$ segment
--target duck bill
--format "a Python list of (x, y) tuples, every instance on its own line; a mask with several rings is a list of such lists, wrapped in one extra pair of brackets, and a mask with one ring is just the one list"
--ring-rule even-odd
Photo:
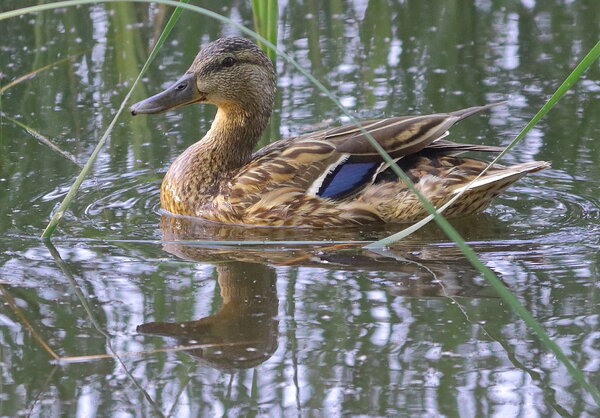
[(185, 74), (171, 86), (164, 91), (141, 101), (131, 106), (130, 109), (132, 115), (143, 114), (154, 114), (163, 112), (181, 106), (197, 102), (203, 100), (203, 96), (196, 87), (195, 78), (193, 74)]

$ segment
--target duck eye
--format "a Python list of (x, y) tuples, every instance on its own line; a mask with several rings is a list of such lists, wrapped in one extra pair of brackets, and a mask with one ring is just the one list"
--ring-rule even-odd
[(234, 65), (235, 63), (235, 59), (232, 57), (225, 57), (222, 61), (222, 66), (226, 67), (230, 67)]
[(177, 85), (175, 89), (178, 91), (182, 91), (186, 88), (186, 84), (184, 83), (180, 83), (182, 84)]

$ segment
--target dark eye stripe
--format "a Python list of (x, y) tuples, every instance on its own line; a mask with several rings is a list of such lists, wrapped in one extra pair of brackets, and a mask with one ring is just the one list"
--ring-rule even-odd
[[(200, 70), (200, 74), (203, 75), (208, 75), (219, 71), (225, 68), (230, 68), (228, 67), (223, 65), (223, 60), (220, 60), (214, 61), (207, 65), (203, 68)], [(249, 62), (250, 61), (240, 60), (235, 60), (234, 58), (234, 64), (240, 64), (245, 62)], [(230, 57), (225, 57), (228, 58)]]

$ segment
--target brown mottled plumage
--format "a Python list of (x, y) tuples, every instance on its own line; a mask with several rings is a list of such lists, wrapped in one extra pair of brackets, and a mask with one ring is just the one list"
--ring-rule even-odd
[[(243, 38), (221, 38), (202, 49), (185, 75), (167, 90), (132, 106), (132, 114), (160, 112), (195, 102), (215, 104), (219, 109), (210, 129), (202, 139), (190, 147), (175, 160), (164, 178), (161, 191), (161, 206), (171, 213), (197, 217), (219, 222), (257, 225), (318, 227), (416, 221), (427, 213), (420, 202), (391, 172), (361, 130), (352, 125), (328, 129), (275, 142), (252, 154), (271, 113), (275, 88), (275, 74), (271, 62), (255, 44)], [(449, 142), (441, 139), (456, 122), (499, 103), (451, 112), (421, 116), (406, 116), (361, 122), (362, 126), (408, 174), (421, 192), (439, 208), (487, 167), (485, 162), (455, 156), (469, 150), (497, 152), (499, 148)], [(548, 162), (530, 162), (509, 167), (494, 166), (474, 184), (444, 213), (447, 217), (480, 212), (504, 189), (527, 173), (547, 168)]]

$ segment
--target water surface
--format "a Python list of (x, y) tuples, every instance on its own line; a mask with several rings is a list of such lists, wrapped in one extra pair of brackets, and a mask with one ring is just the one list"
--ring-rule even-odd
[[(280, 416), (361, 415), (384, 416), (598, 416), (600, 409), (435, 225), (428, 226), (400, 244), (376, 253), (318, 241), (370, 241), (400, 230), (399, 226), (320, 231), (246, 228), (194, 223), (160, 216), (158, 198), (160, 181), (170, 162), (209, 128), (215, 109), (196, 105), (154, 117), (121, 117), (97, 163), (49, 245), (37, 239), (80, 168), (34, 139), (33, 128), (84, 164), (146, 58), (151, 44), (166, 19), (162, 7), (137, 4), (109, 4), (63, 9), (1, 22), (2, 85), (51, 63), (56, 65), (4, 91), (0, 104), (0, 292), (0, 416), (70, 416), (220, 416), (257, 415)], [(559, 2), (447, 1), (436, 6), (421, 1), (339, 1), (282, 3), (279, 44), (337, 96), (360, 119), (451, 110), (508, 98), (509, 103), (453, 128), (452, 140), (506, 146), (599, 38), (599, 7), (594, 1)], [(600, 68), (597, 64), (504, 160), (505, 165), (534, 160), (550, 160), (553, 168), (521, 180), (484, 213), (452, 223), (594, 385), (600, 386), (600, 186)], [(293, 68), (279, 61), (276, 109), (262, 143), (342, 122), (341, 112)], [(131, 101), (159, 92), (186, 70), (201, 44), (237, 31), (186, 11)], [(225, 1), (215, 10), (251, 27), (252, 13), (246, 2)], [(3, 1), (2, 11), (34, 2)], [(72, 361), (54, 362), (49, 350)]]

